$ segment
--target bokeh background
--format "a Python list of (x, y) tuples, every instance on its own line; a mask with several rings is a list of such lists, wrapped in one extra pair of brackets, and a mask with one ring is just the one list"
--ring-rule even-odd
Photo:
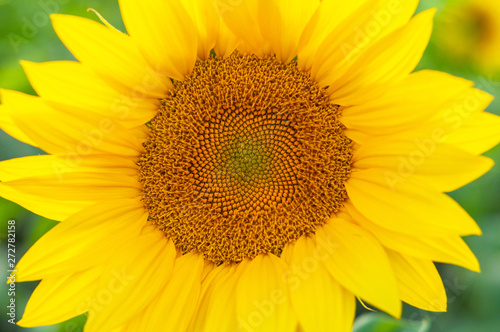
[[(430, 332), (452, 331), (457, 332), (484, 331), (489, 332), (500, 331), (500, 195), (500, 165), (477, 181), (451, 194), (477, 221), (484, 233), (481, 237), (469, 237), (465, 239), (481, 262), (482, 273), (478, 274), (458, 267), (438, 264), (448, 295), (448, 313), (428, 313), (405, 306), (403, 316), (405, 320), (398, 322), (383, 314), (374, 314), (359, 306), (355, 331)], [(500, 115), (500, 0), (422, 0), (418, 11), (434, 7), (438, 9), (431, 43), (417, 69), (433, 69), (443, 71), (475, 81), (477, 87), (497, 97), (487, 111)], [(87, 12), (87, 8), (96, 8), (112, 25), (125, 32), (116, 0), (0, 0), (0, 88), (12, 89), (35, 94), (17, 61), (22, 59), (37, 62), (74, 59), (57, 38), (52, 29), (49, 18), (49, 13), (66, 13), (98, 20), (95, 14)], [(0, 198), (0, 274), (7, 277), (7, 252), (6, 236), (8, 220), (16, 220), (16, 259), (20, 259), (30, 246), (57, 223), (36, 215), (15, 204)], [(0, 130), (0, 160), (43, 153), (8, 136)], [(86, 318), (82, 315), (59, 325), (28, 329), (34, 332), (72, 332), (81, 331)], [(37, 282), (16, 283), (16, 321), (21, 318), (27, 301)], [(29, 331), (23, 328), (7, 323), (6, 307), (8, 303), (7, 285), (0, 281), (0, 331)], [(485, 153), (500, 164), (500, 147)]]

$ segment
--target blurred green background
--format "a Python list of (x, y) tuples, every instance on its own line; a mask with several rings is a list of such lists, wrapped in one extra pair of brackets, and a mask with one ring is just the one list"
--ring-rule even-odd
[[(370, 314), (360, 306), (357, 313), (364, 316), (355, 324), (356, 331), (399, 332), (451, 331), (455, 332), (486, 331), (500, 331), (500, 240), (500, 165), (478, 180), (451, 194), (478, 222), (484, 233), (482, 237), (470, 237), (466, 240), (481, 262), (482, 274), (477, 274), (458, 267), (438, 264), (448, 295), (448, 313), (429, 313), (406, 306), (404, 310), (405, 321), (397, 322), (382, 314)], [(82, 16), (97, 20), (95, 14), (87, 12), (87, 8), (96, 8), (112, 25), (125, 32), (120, 16), (117, 1), (111, 0), (102, 1), (92, 0), (83, 1), (59, 0), (0, 0), (0, 88), (12, 89), (34, 94), (18, 62), (22, 59), (38, 62), (73, 59), (72, 55), (66, 50), (53, 31), (48, 17), (49, 13), (64, 13)], [(500, 84), (496, 80), (499, 72), (485, 72), (480, 65), (467, 61), (440, 47), (438, 42), (447, 31), (442, 29), (444, 20), (449, 24), (450, 4), (461, 0), (421, 1), (419, 11), (437, 6), (436, 28), (430, 44), (418, 68), (436, 69), (473, 80), (479, 88), (498, 97), (487, 111), (500, 115)], [(7, 278), (7, 261), (6, 240), (7, 222), (12, 219), (16, 221), (16, 255), (18, 261), (29, 247), (48, 230), (55, 225), (54, 221), (39, 217), (13, 203), (0, 198), (0, 235), (1, 249), (0, 271)], [(43, 153), (37, 149), (17, 141), (0, 131), (0, 160)], [(27, 301), (37, 282), (16, 284), (16, 320), (20, 319)], [(25, 331), (29, 330), (7, 323), (6, 309), (9, 299), (6, 285), (2, 282), (0, 286), (0, 303), (2, 315), (0, 319), (0, 331)], [(81, 331), (86, 317), (81, 316), (59, 325), (29, 329), (34, 332)], [(500, 164), (500, 148), (498, 147), (485, 154)]]

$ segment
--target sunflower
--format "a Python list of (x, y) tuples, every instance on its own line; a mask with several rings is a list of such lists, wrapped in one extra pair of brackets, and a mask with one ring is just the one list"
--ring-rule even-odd
[(78, 61), (21, 62), (38, 96), (2, 90), (1, 128), (16, 138), (48, 153), (0, 162), (0, 195), (50, 219), (62, 221), (35, 243), (17, 265), (16, 281), (40, 280), (18, 325), (28, 327), (58, 323), (87, 312), (86, 331), (350, 331), (354, 319), (356, 298), (395, 317), (401, 317), (402, 301), (429, 311), (446, 311), (446, 292), (433, 262), (444, 262), (479, 271), (478, 262), (461, 237), (482, 232), (468, 214), (446, 194), (478, 178), (492, 167), (492, 160), (479, 155), (499, 143), (500, 118), (483, 111), (493, 99), (466, 80), (435, 71), (413, 72), (430, 38), (434, 9), (413, 16), (419, 1), (225, 1), (184, 0), (156, 1), (123, 0), (119, 3), (128, 35), (92, 20), (60, 14), (50, 16), (56, 33)]
[(450, 3), (438, 17), (438, 21), (436, 39), (437, 45), (453, 60), (459, 62), (471, 62), (485, 74), (490, 74), (500, 72), (500, 2), (493, 0), (463, 0), (454, 3)]

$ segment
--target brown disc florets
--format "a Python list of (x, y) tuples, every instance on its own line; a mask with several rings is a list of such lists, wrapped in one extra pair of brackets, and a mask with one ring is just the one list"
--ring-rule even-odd
[(152, 221), (184, 252), (197, 251), (215, 263), (236, 262), (264, 253), (280, 254), (284, 246), (301, 236), (311, 234), (342, 206), (347, 197), (344, 184), (350, 174), (353, 143), (344, 135), (344, 126), (339, 122), (340, 110), (338, 105), (331, 104), (324, 89), (320, 88), (307, 74), (298, 69), (295, 62), (284, 64), (271, 56), (263, 58), (235, 53), (228, 58), (213, 57), (197, 62), (192, 73), (183, 81), (174, 82), (175, 88), (162, 100), (159, 112), (149, 125), (150, 135), (139, 163), (144, 202)]

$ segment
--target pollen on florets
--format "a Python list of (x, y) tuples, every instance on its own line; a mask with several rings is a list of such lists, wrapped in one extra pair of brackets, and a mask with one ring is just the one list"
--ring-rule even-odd
[(284, 64), (271, 56), (263, 58), (235, 53), (227, 58), (212, 57), (197, 62), (192, 72), (182, 81), (174, 81), (174, 88), (161, 102), (160, 110), (149, 125), (150, 137), (144, 144), (145, 150), (139, 162), (144, 202), (151, 219), (182, 252), (197, 251), (215, 263), (232, 263), (264, 253), (280, 254), (284, 246), (301, 236), (311, 234), (341, 207), (347, 196), (344, 184), (350, 175), (353, 143), (344, 134), (344, 127), (339, 120), (341, 108), (329, 102), (328, 94), (305, 73), (298, 69), (295, 62)]

